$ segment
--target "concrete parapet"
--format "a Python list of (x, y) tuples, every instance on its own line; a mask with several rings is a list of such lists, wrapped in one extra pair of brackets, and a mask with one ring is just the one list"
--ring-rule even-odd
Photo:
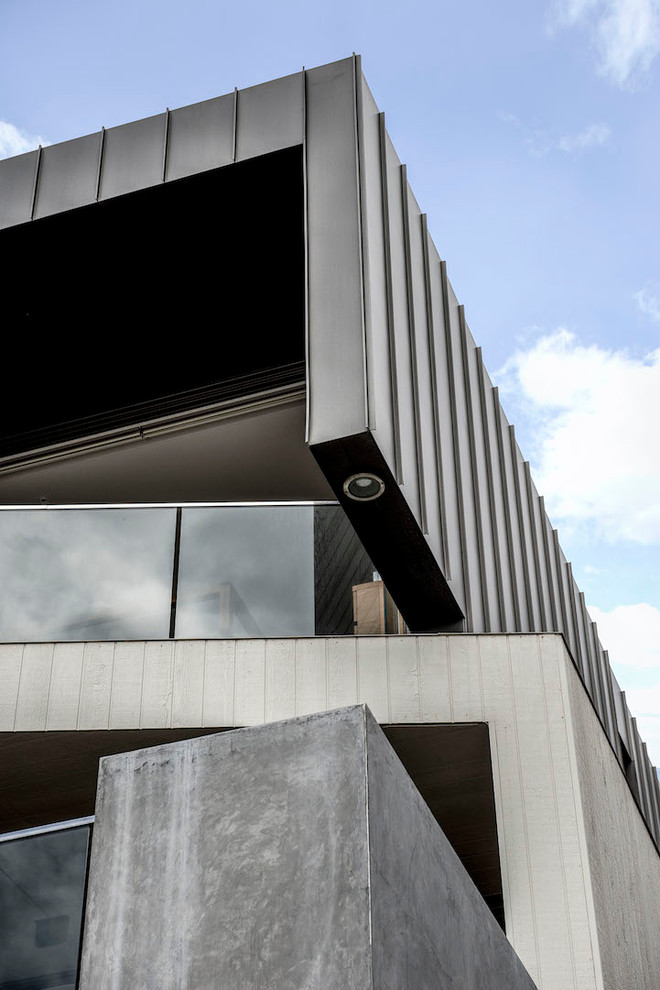
[(104, 758), (101, 764), (82, 961), (81, 990), (267, 990), (434, 990), (445, 987), (468, 990), (533, 990), (534, 985), (366, 706), (353, 707)]

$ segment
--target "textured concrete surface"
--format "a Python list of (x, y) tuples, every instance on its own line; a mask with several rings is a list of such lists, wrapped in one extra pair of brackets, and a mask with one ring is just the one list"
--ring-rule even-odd
[(80, 990), (368, 990), (533, 990), (534, 986), (373, 717), (363, 705), (336, 711), (110, 757), (101, 763), (82, 962)]
[(508, 990), (532, 990), (534, 983), (503, 933), (377, 723), (367, 709), (368, 796), (371, 872), (374, 990)]
[[(21, 735), (23, 731), (247, 726), (366, 702), (379, 723), (409, 724), (487, 722), (489, 730), (507, 935), (524, 965), (543, 990), (602, 990), (598, 941), (586, 843), (567, 676), (571, 661), (560, 635), (471, 636), (425, 636), (0, 645), (0, 728)], [(644, 898), (658, 898), (656, 882), (649, 876), (643, 880)]]
[(360, 709), (185, 741), (108, 758), (101, 762), (80, 990), (234, 990), (323, 988), (330, 990), (369, 986), (368, 882), (364, 745)]
[(604, 990), (658, 990), (660, 980), (660, 859), (617, 761), (609, 745), (575, 671), (570, 666), (567, 670), (575, 735), (576, 758), (582, 795), (582, 807), (590, 871), (588, 875), (593, 891), (594, 904)]

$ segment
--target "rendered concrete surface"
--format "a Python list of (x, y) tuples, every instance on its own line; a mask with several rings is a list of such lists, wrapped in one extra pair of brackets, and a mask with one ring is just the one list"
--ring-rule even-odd
[(373, 941), (373, 989), (378, 990), (529, 990), (536, 986), (511, 946), (385, 736), (367, 708), (368, 802)]
[(534, 990), (532, 982), (366, 707), (358, 706), (109, 757), (101, 761), (79, 990), (341, 990)]

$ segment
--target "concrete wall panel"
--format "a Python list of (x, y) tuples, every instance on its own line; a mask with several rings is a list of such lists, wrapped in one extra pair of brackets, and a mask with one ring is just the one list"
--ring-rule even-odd
[(368, 796), (373, 948), (373, 988), (379, 990), (436, 990), (440, 985), (465, 990), (534, 990), (534, 985), (474, 886), (467, 879), (464, 868), (377, 724), (367, 711)]
[(101, 762), (81, 968), (80, 990), (127, 990), (134, 987), (210, 987), (292, 990), (432, 990), (443, 984), (461, 990), (535, 990), (534, 985), (377, 723), (365, 707), (354, 707), (104, 758)]
[(277, 724), (143, 750), (103, 760), (99, 784), (80, 981), (81, 990), (132, 990), (137, 987), (171, 990), (180, 987), (268, 990), (345, 990), (371, 987), (370, 972), (368, 839), (366, 825), (366, 772), (363, 713), (359, 710)]
[(574, 731), (575, 756), (581, 789), (588, 855), (594, 896), (596, 921), (602, 962), (604, 990), (651, 990), (657, 986), (660, 969), (660, 900), (657, 895), (660, 879), (660, 860), (656, 849), (631, 798), (627, 783), (574, 670), (568, 665), (566, 671)]
[[(81, 644), (3, 646), (0, 657), (8, 676), (0, 729), (87, 728), (170, 727), (189, 724), (216, 727), (257, 724), (265, 719), (296, 716), (311, 709), (366, 702), (381, 723), (486, 721), (489, 725), (507, 933), (523, 963), (544, 990), (600, 990), (599, 950), (590, 881), (585, 869), (590, 854), (581, 809), (581, 784), (572, 742), (573, 726), (566, 679), (574, 669), (560, 635), (517, 635), (503, 636), (425, 636), (187, 642), (92, 644), (84, 647), (84, 683), (81, 690)], [(637, 822), (629, 834), (646, 833), (643, 819), (627, 789), (627, 809), (620, 813)], [(593, 816), (608, 798), (596, 791)], [(600, 728), (603, 746), (610, 746)], [(616, 930), (623, 941), (626, 928)], [(582, 705), (590, 705), (583, 690)]]

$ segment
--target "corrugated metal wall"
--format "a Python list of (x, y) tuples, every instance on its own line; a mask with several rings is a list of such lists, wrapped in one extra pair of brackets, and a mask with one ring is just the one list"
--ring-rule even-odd
[(632, 789), (656, 839), (660, 842), (660, 787), (624, 698), (617, 707), (618, 688), (594, 624), (531, 477), (529, 462), (524, 459), (472, 335), (418, 205), (385, 128), (384, 115), (379, 112), (356, 60), (355, 69), (355, 100), (365, 301), (367, 406), (370, 427), (464, 613), (468, 633), (560, 631), (622, 768), (632, 759), (628, 774)]

